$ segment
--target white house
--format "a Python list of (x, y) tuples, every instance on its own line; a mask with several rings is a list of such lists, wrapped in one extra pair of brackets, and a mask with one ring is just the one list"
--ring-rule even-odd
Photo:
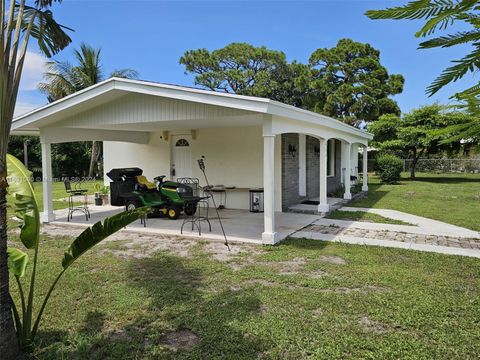
[(44, 205), (43, 221), (48, 222), (54, 219), (51, 190), (51, 143), (95, 140), (104, 141), (104, 168), (106, 172), (115, 167), (141, 167), (148, 178), (164, 174), (173, 179), (184, 177), (202, 178), (196, 160), (205, 156), (210, 183), (234, 186), (236, 190), (228, 191), (228, 208), (249, 209), (249, 188), (264, 188), (264, 221), (263, 242), (272, 244), (277, 241), (275, 227), (275, 212), (283, 211), (305, 199), (319, 198), (318, 212), (329, 211), (327, 194), (339, 190), (343, 184), (345, 199), (351, 199), (349, 176), (358, 174), (358, 148), (363, 147), (363, 191), (367, 191), (366, 162), (368, 141), (372, 139), (372, 135), (334, 119), (268, 99), (230, 94), (143, 81), (113, 78), (16, 118), (11, 129), (14, 134), (40, 135), (42, 147)]

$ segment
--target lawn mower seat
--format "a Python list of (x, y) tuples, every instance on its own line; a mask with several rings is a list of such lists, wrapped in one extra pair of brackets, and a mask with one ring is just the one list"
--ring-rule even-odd
[(138, 175), (140, 176), (136, 176), (136, 180), (139, 187), (139, 189), (144, 190), (150, 191), (158, 189), (157, 188), (155, 184), (155, 183), (148, 181), (148, 179), (143, 175)]

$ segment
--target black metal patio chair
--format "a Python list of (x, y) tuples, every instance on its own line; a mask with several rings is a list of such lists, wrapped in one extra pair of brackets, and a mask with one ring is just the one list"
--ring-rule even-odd
[[(73, 220), (73, 213), (77, 211), (82, 212), (85, 216), (87, 222), (91, 217), (88, 205), (88, 190), (81, 188), (82, 182), (77, 182), (73, 183), (73, 188), (72, 183), (67, 177), (64, 181), (65, 190), (68, 196), (68, 210), (67, 221)], [(77, 198), (81, 198), (82, 200), (81, 205), (75, 205)]]

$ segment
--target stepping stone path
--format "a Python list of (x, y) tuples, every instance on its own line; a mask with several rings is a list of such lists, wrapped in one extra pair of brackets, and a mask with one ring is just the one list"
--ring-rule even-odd
[(354, 237), (381, 240), (385, 240), (411, 243), (432, 245), (452, 247), (480, 250), (480, 239), (476, 238), (471, 238), (433, 235), (415, 234), (403, 232), (399, 232), (388, 230), (372, 230), (356, 228), (349, 228), (312, 224), (301, 230), (303, 232), (307, 232), (323, 234), (351, 236)]

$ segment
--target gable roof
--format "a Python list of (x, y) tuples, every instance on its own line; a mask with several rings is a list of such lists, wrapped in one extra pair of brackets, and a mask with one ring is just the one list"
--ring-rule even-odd
[(372, 139), (372, 135), (364, 131), (327, 116), (323, 115), (265, 98), (225, 93), (183, 86), (114, 77), (46, 105), (14, 118), (12, 125), (12, 131), (35, 131), (42, 127), (54, 123), (70, 111), (79, 112), (98, 106), (118, 98), (126, 93), (136, 93), (217, 106), (287, 117), (299, 120), (313, 122), (367, 139)]

